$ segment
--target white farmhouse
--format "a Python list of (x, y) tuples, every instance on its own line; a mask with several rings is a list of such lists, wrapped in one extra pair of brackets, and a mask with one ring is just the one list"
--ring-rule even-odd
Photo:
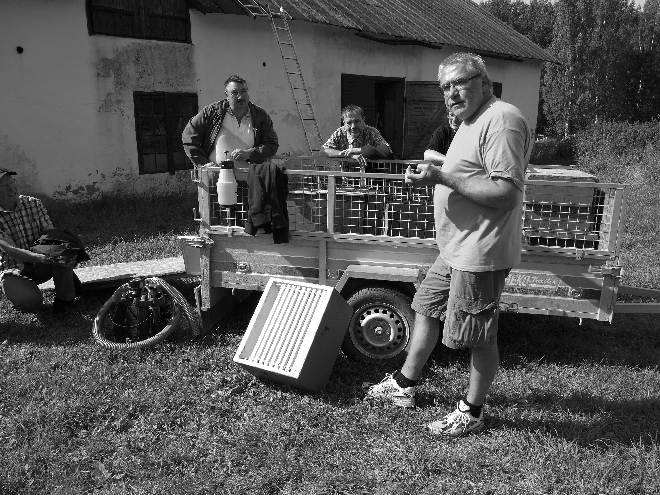
[[(22, 192), (80, 200), (109, 193), (126, 194), (190, 191), (189, 166), (181, 148), (180, 133), (188, 118), (203, 106), (224, 97), (222, 82), (233, 73), (248, 79), (251, 100), (269, 111), (280, 139), (280, 153), (304, 153), (306, 142), (282, 63), (268, 18), (251, 18), (237, 0), (3, 0), (0, 9), (0, 165), (16, 169)], [(471, 51), (484, 55), (499, 97), (520, 107), (534, 127), (536, 122), (541, 66), (552, 56), (469, 0), (367, 0), (356, 2), (337, 0), (278, 0), (274, 7), (282, 6), (292, 17), (291, 29), (322, 136), (328, 136), (340, 123), (340, 108), (348, 102), (364, 106), (369, 124), (379, 126), (399, 158), (419, 158), (431, 132), (445, 114), (436, 82), (437, 62), (454, 51)]]

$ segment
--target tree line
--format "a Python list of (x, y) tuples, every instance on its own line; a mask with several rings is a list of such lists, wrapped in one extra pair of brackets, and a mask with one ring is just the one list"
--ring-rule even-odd
[(556, 136), (567, 137), (594, 123), (605, 121), (649, 121), (660, 117), (660, 6), (660, 0), (647, 0), (642, 9), (629, 0), (532, 0), (527, 3), (520, 0), (487, 0), (480, 5), (548, 51), (558, 61), (545, 63), (542, 74), (537, 131)]

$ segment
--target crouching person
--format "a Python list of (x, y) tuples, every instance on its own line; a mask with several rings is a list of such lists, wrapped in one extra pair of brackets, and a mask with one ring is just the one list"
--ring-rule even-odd
[(0, 167), (0, 285), (4, 294), (14, 306), (22, 310), (33, 311), (41, 308), (43, 297), (37, 285), (52, 278), (55, 286), (55, 296), (53, 307), (55, 313), (64, 312), (73, 305), (80, 283), (73, 270), (78, 261), (89, 259), (78, 239), (68, 232), (55, 230), (52, 222), (45, 208), (40, 200), (29, 196), (17, 194), (14, 176), (16, 172)]

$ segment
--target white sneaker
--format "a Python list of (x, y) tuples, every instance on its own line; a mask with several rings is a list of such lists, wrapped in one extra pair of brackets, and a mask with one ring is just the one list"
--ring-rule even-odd
[(416, 391), (414, 386), (408, 387), (400, 387), (393, 377), (393, 374), (387, 374), (382, 381), (369, 387), (367, 394), (367, 398), (373, 398), (389, 400), (399, 407), (411, 408), (415, 407), (415, 397)]
[(461, 399), (457, 404), (456, 410), (448, 414), (440, 420), (428, 424), (427, 427), (431, 434), (454, 438), (481, 431), (485, 426), (483, 409), (479, 417), (475, 417), (469, 412), (469, 408)]

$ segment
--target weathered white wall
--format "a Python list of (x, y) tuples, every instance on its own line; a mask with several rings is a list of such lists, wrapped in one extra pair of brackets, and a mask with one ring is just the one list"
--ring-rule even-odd
[[(0, 116), (0, 164), (17, 170), (22, 191), (81, 200), (107, 192), (134, 193), (192, 190), (188, 172), (139, 175), (133, 104), (133, 91), (197, 92), (200, 107), (224, 97), (223, 81), (234, 72), (249, 80), (251, 100), (269, 111), (280, 139), (280, 152), (304, 152), (304, 138), (268, 20), (233, 15), (209, 14), (191, 10), (192, 45), (185, 44), (88, 35), (84, 0), (3, 0), (0, 21)], [(292, 23), (294, 38), (324, 139), (339, 125), (342, 73), (405, 78), (410, 81), (435, 80), (438, 62), (452, 51), (448, 47), (440, 50), (411, 46), (391, 46), (359, 38), (347, 30), (297, 21)], [(493, 79), (503, 83), (503, 98), (519, 106), (535, 127), (540, 69), (540, 63), (486, 59)], [(24, 47), (23, 53), (17, 53), (16, 46)]]
[(502, 99), (517, 106), (527, 118), (532, 128), (536, 128), (538, 113), (538, 105), (542, 62), (536, 61), (518, 62), (492, 58), (484, 58), (492, 80), (503, 83)]
[[(305, 152), (305, 141), (283, 69), (280, 55), (267, 19), (253, 19), (243, 16), (215, 14), (203, 15), (196, 11), (191, 11), (192, 35), (195, 46), (195, 64), (199, 78), (199, 107), (224, 97), (222, 83), (229, 74), (237, 73), (248, 80), (252, 101), (269, 111), (280, 139), (280, 152)], [(408, 45), (396, 46), (383, 44), (357, 37), (352, 32), (323, 25), (294, 21), (291, 27), (297, 51), (311, 95), (322, 137), (326, 138), (339, 124), (341, 97), (341, 73), (373, 76), (400, 77), (410, 81), (435, 81), (437, 77), (437, 66), (442, 59), (458, 49), (454, 48), (433, 49)], [(492, 79), (503, 84), (502, 98), (518, 106), (528, 118), (533, 128), (536, 124), (541, 62), (519, 62), (490, 58), (485, 58)]]
[[(0, 126), (0, 163), (18, 171), (19, 187), (26, 192), (76, 199), (99, 196), (102, 192), (136, 193), (155, 191), (175, 191), (191, 188), (189, 173), (139, 175), (134, 119), (133, 91), (196, 91), (192, 45), (88, 35), (84, 0), (2, 0), (0, 39), (0, 113), (3, 117)], [(24, 47), (23, 53), (17, 53), (16, 46)]]

